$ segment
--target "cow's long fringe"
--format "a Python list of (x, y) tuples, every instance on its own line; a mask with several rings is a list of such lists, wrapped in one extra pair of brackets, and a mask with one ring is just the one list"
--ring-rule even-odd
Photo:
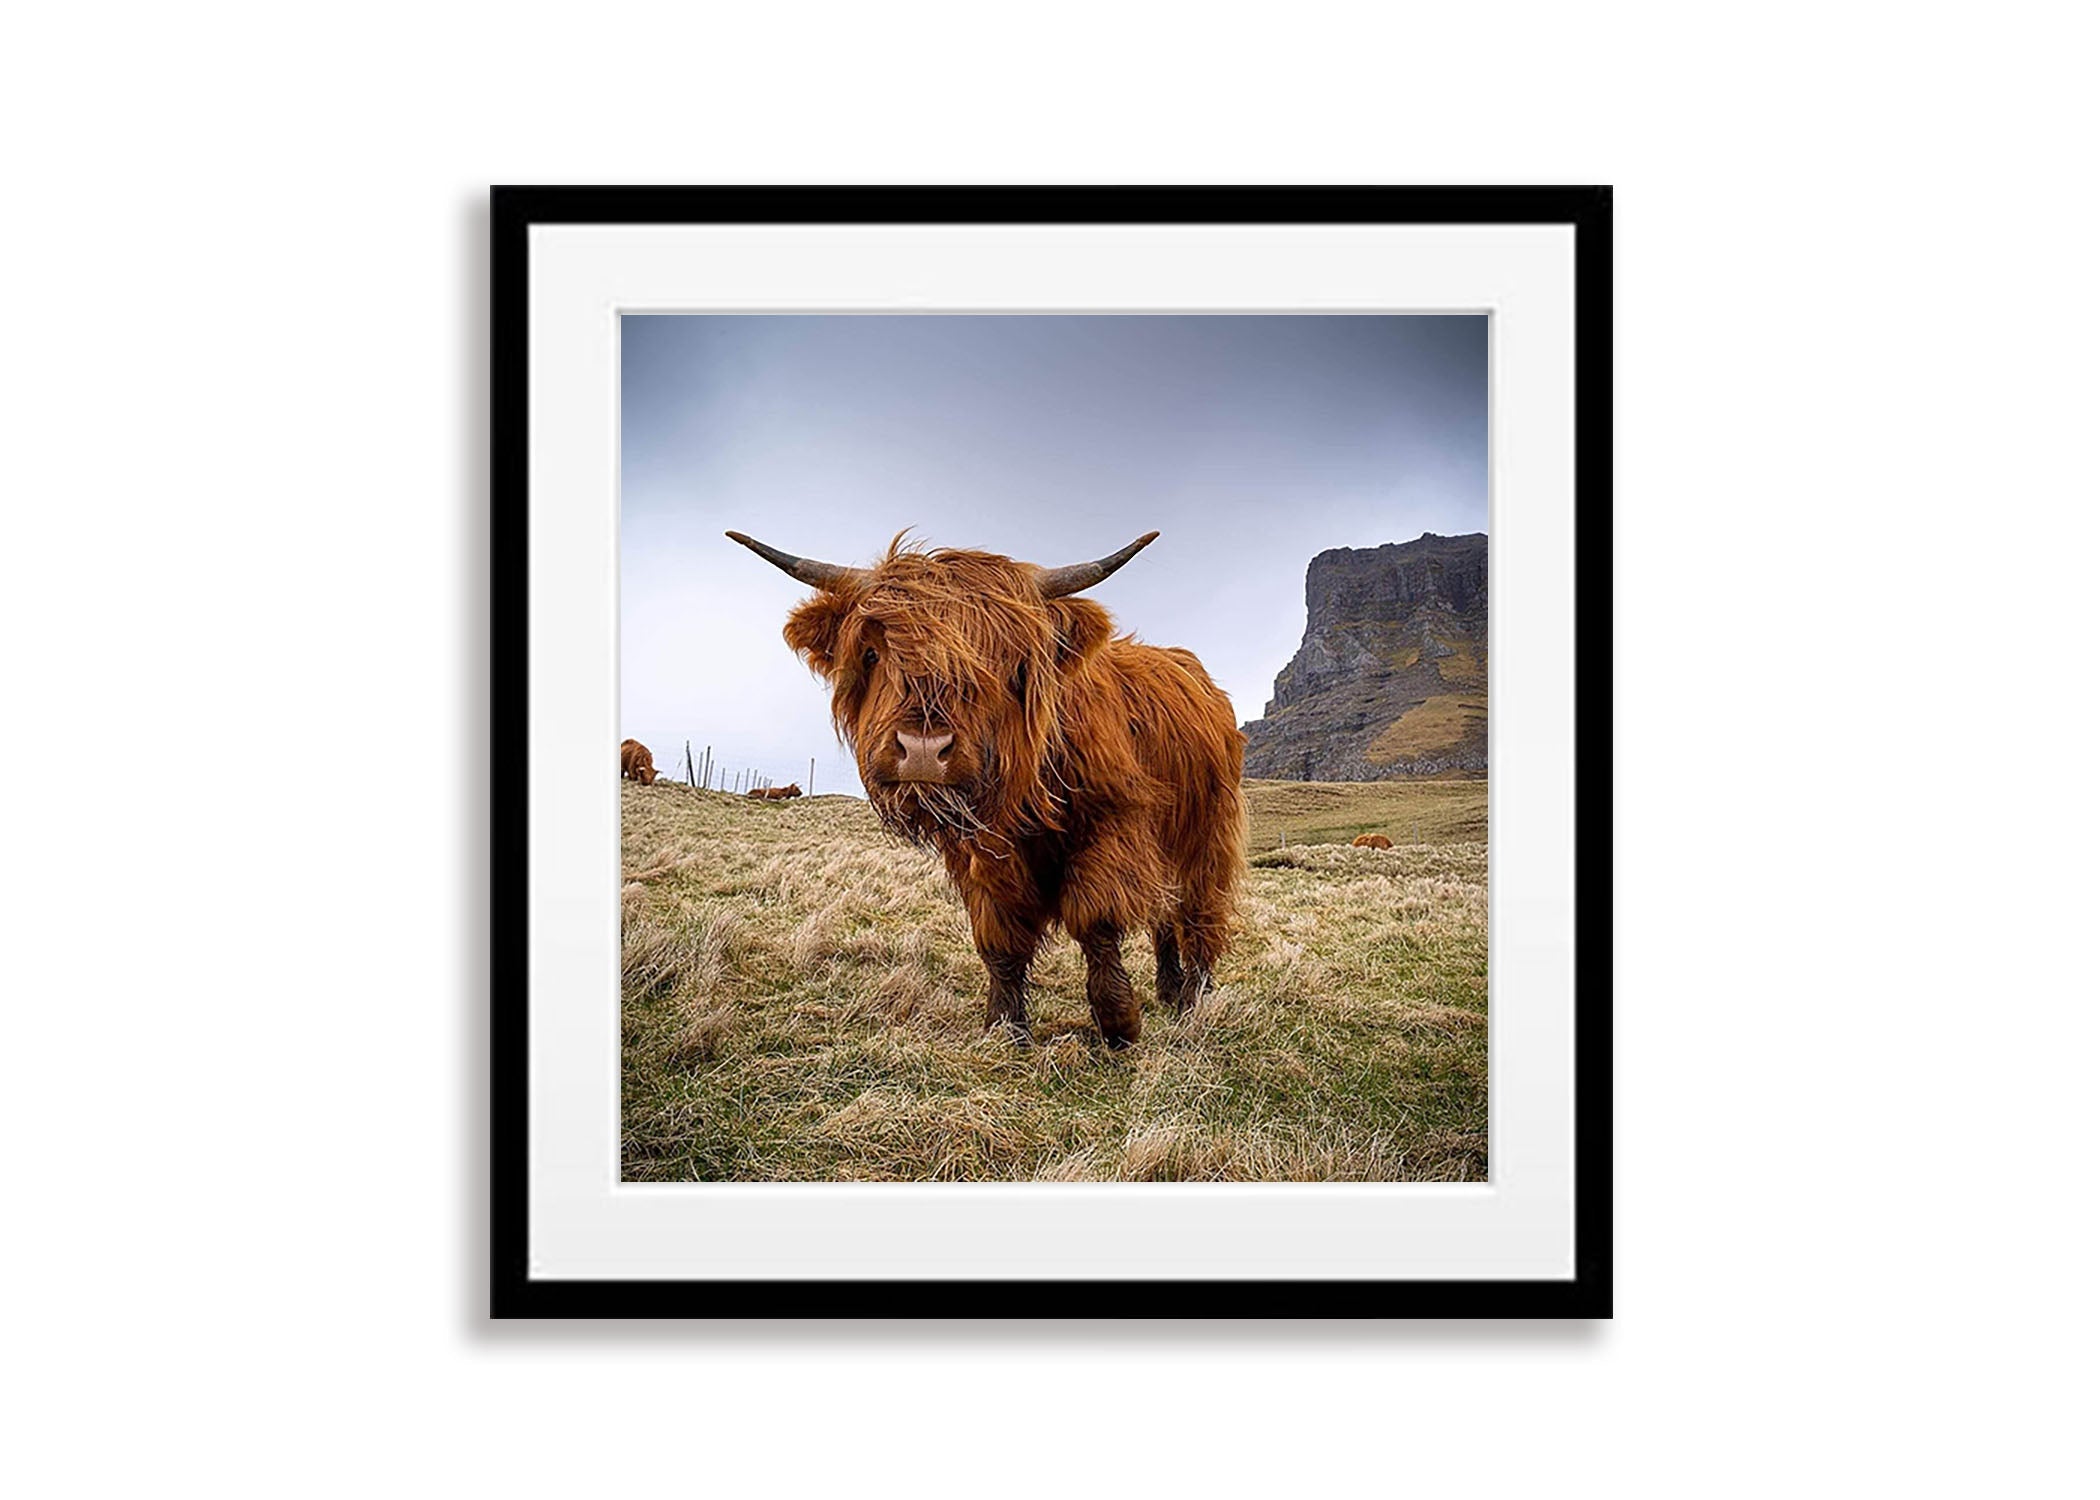
[[(1224, 946), (1243, 858), (1242, 737), (1228, 701), (1191, 653), (1115, 636), (1108, 612), (1085, 597), (1042, 600), (1033, 565), (969, 550), (920, 551), (899, 534), (881, 560), (844, 590), (820, 592), (792, 612), (783, 635), (833, 690), (832, 714), (842, 741), (854, 750), (879, 816), (895, 833), (945, 851), (962, 884), (974, 857), (1003, 862), (1026, 839), (1056, 846), (1062, 870), (1048, 915), (1068, 926), (1101, 923), (1168, 934), (1204, 968)], [(875, 752), (899, 726), (949, 726), (978, 769), (967, 786), (886, 787), (876, 773)]]

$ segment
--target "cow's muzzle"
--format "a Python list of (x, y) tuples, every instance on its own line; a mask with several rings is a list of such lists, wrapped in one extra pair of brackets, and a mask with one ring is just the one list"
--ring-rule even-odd
[(948, 762), (955, 736), (951, 733), (928, 736), (899, 732), (895, 735), (900, 757), (894, 774), (898, 781), (909, 782), (940, 783), (948, 779)]

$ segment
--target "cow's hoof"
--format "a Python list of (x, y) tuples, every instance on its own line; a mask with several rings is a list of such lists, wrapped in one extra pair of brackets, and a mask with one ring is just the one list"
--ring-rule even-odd
[(1008, 1042), (1018, 1050), (1028, 1050), (1032, 1045), (1032, 1037), (1027, 1028), (1019, 1023), (1010, 1020), (991, 1023), (989, 1030), (992, 1035)]

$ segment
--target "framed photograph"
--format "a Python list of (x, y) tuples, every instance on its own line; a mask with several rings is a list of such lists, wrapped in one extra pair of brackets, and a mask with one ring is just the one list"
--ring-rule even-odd
[(517, 189), (492, 192), (493, 874), (491, 1305), (493, 1316), (1609, 1317), (1611, 1276), (1611, 237), (1607, 188)]

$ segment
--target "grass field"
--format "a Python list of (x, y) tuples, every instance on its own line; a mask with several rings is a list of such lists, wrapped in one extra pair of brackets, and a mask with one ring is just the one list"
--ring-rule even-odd
[[(1249, 783), (1251, 849), (1240, 936), (1219, 969), (1220, 987), (1183, 1018), (1152, 1000), (1150, 945), (1133, 937), (1125, 959), (1146, 1005), (1143, 1041), (1128, 1053), (1109, 1053), (1091, 1027), (1077, 947), (1061, 936), (1046, 946), (1029, 991), (1034, 1047), (1023, 1052), (983, 1033), (984, 979), (958, 903), (933, 857), (889, 840), (860, 800), (824, 796), (768, 805), (671, 784), (623, 787), (623, 1176), (629, 1180), (1048, 1179), (1484, 1179), (1486, 1171), (1487, 1036), (1485, 782)], [(1360, 831), (1386, 832), (1391, 852), (1344, 847)]]
[(1351, 783), (1341, 782), (1252, 781), (1245, 783), (1249, 827), (1248, 850), (1255, 853), (1276, 849), (1287, 834), (1289, 844), (1345, 843), (1362, 833), (1383, 833), (1398, 844), (1485, 844), (1487, 837), (1487, 782), (1456, 779)]

